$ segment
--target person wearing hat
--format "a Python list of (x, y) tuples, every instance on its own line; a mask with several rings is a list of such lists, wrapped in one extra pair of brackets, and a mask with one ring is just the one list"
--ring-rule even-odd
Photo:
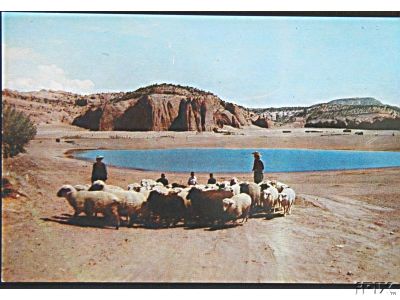
[(254, 172), (254, 182), (258, 184), (259, 183), (263, 181), (263, 175), (264, 165), (260, 158), (261, 156), (261, 154), (257, 151), (256, 151), (252, 153), (254, 157), (254, 162), (252, 171)]
[(165, 174), (163, 172), (161, 175), (161, 178), (157, 179), (156, 182), (160, 182), (161, 183), (165, 186), (168, 185), (169, 181), (168, 183), (168, 179), (167, 179)]
[(91, 179), (92, 183), (97, 180), (107, 181), (107, 172), (105, 164), (101, 160), (105, 157), (100, 155), (99, 155), (97, 156), (96, 157), (96, 161), (93, 165), (92, 174)]

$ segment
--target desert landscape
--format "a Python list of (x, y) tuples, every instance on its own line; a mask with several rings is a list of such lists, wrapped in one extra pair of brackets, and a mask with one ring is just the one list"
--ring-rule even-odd
[[(155, 282), (256, 282), (354, 283), (360, 281), (398, 281), (400, 257), (399, 214), (400, 175), (399, 168), (374, 169), (322, 172), (266, 174), (266, 178), (282, 180), (296, 190), (297, 196), (292, 215), (286, 216), (251, 218), (245, 225), (218, 229), (203, 228), (189, 229), (182, 227), (159, 229), (121, 227), (119, 231), (109, 228), (100, 228), (81, 217), (71, 221), (73, 211), (64, 198), (56, 198), (56, 192), (62, 184), (90, 183), (91, 162), (80, 161), (70, 157), (71, 151), (77, 149), (141, 149), (183, 147), (262, 147), (385, 150), (399, 151), (400, 134), (392, 135), (387, 132), (364, 131), (364, 136), (311, 136), (298, 128), (286, 135), (280, 130), (256, 129), (242, 129), (244, 135), (226, 135), (217, 133), (175, 132), (93, 132), (64, 124), (39, 125), (37, 137), (30, 143), (26, 153), (3, 161), (3, 176), (11, 178), (17, 193), (12, 197), (4, 198), (2, 203), (3, 239), (2, 275), (4, 281)], [(144, 178), (158, 179), (159, 173), (109, 167), (109, 183), (125, 187)], [(239, 174), (216, 174), (217, 180), (228, 180), (235, 175), (242, 181), (252, 181), (252, 174), (250, 170)], [(170, 182), (186, 183), (188, 174), (166, 173)], [(198, 174), (199, 182), (205, 182), (209, 174)], [(333, 135), (336, 129), (324, 129)], [(266, 166), (269, 158), (264, 158)]]
[[(399, 32), (398, 16), (381, 18), (333, 15), (329, 17), (233, 15), (126, 14), (2, 12), (2, 79), (2, 237), (1, 282), (99, 283), (110, 282), (135, 283), (276, 283), (354, 284), (358, 282), (400, 282), (400, 183)], [(104, 191), (92, 191), (92, 166), (96, 157), (107, 165), (107, 184), (97, 183)], [(255, 184), (251, 165), (261, 152), (265, 180)], [(161, 176), (164, 172), (171, 186), (145, 185)], [(110, 154), (121, 157), (133, 152), (143, 165), (137, 166), (132, 155), (117, 163)], [(198, 183), (195, 188), (187, 186), (190, 171), (196, 172)], [(212, 171), (219, 185), (205, 186)], [(193, 156), (199, 159), (197, 169), (188, 163)], [(161, 166), (165, 161), (181, 169)], [(291, 214), (282, 213), (292, 204)]]

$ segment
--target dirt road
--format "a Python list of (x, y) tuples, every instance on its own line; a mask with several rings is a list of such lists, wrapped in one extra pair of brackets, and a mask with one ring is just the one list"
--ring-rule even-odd
[[(3, 220), (3, 253), (2, 268), (3, 280), (10, 281), (182, 282), (311, 282), (334, 283), (366, 281), (400, 281), (400, 184), (400, 168), (346, 171), (272, 174), (271, 178), (276, 178), (294, 187), (299, 196), (291, 215), (285, 217), (260, 215), (251, 219), (242, 226), (218, 228), (186, 228), (182, 225), (175, 228), (164, 229), (130, 228), (123, 227), (119, 230), (101, 227), (102, 221), (88, 223), (87, 218), (70, 219), (72, 212), (65, 199), (57, 198), (55, 193), (62, 184), (69, 183), (74, 184), (87, 182), (90, 174), (91, 163), (65, 157), (64, 152), (73, 148), (98, 147), (99, 140), (92, 138), (73, 139), (75, 144), (63, 142), (57, 144), (53, 138), (60, 132), (43, 131), (28, 147), (28, 152), (4, 163), (3, 175), (16, 178), (19, 190), (27, 195), (16, 198), (4, 198), (2, 204)], [(124, 187), (129, 183), (145, 178), (157, 178), (158, 173), (110, 168), (110, 183)], [(137, 143), (135, 138), (112, 144), (129, 144), (134, 148), (154, 145), (172, 147), (169, 138), (155, 137), (145, 143)], [(202, 146), (220, 143), (220, 137), (192, 137), (194, 145)], [(183, 183), (188, 174), (169, 174), (170, 181)], [(186, 137), (176, 135), (172, 146), (186, 143)], [(240, 180), (251, 180), (251, 173), (236, 174)], [(398, 140), (386, 141), (389, 148), (395, 148)], [(233, 174), (219, 174), (219, 179), (229, 178)], [(307, 143), (316, 147), (318, 143), (303, 140), (300, 144)], [(208, 174), (199, 174), (199, 180), (204, 182)], [(246, 147), (259, 147), (256, 140), (255, 146), (246, 142)], [(345, 146), (355, 142), (349, 139), (349, 144), (341, 143)], [(367, 146), (374, 148), (374, 141)]]

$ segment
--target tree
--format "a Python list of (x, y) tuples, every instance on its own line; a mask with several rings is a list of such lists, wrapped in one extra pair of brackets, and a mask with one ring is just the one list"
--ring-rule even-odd
[(4, 157), (12, 157), (22, 152), (25, 152), (24, 146), (32, 139), (36, 136), (36, 127), (27, 115), (7, 105), (2, 105), (3, 114), (2, 121), (2, 149)]

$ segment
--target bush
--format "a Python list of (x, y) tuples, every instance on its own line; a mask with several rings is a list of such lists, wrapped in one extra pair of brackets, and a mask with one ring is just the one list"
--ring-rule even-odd
[(2, 147), (3, 157), (12, 157), (22, 152), (25, 152), (24, 146), (36, 135), (36, 128), (32, 121), (22, 112), (20, 112), (11, 107), (3, 105), (2, 110), (3, 110), (2, 125)]

